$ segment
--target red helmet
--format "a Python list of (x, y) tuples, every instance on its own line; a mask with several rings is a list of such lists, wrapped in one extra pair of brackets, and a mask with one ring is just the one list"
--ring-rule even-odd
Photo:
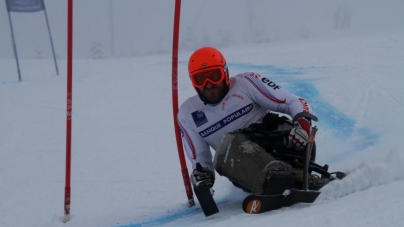
[(190, 57), (188, 64), (188, 69), (190, 78), (194, 87), (196, 88), (200, 88), (205, 86), (207, 82), (214, 84), (218, 84), (225, 80), (225, 85), (228, 86), (229, 84), (229, 75), (225, 58), (223, 56), (220, 51), (212, 47), (202, 47), (194, 52)]

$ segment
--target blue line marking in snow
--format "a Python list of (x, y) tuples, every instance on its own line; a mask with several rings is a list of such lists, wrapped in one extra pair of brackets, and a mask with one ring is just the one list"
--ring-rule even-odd
[[(290, 91), (299, 96), (303, 97), (308, 101), (315, 112), (315, 114), (320, 120), (320, 124), (326, 128), (332, 129), (335, 137), (344, 140), (354, 137), (359, 139), (354, 140), (352, 146), (355, 151), (363, 150), (378, 143), (380, 139), (380, 134), (374, 132), (367, 128), (355, 128), (356, 122), (353, 118), (342, 112), (322, 98), (322, 97), (313, 83), (314, 79), (299, 79), (298, 77), (312, 70), (318, 69), (320, 67), (292, 67), (288, 68), (271, 65), (256, 65), (243, 63), (241, 64), (229, 64), (229, 69), (234, 68), (238, 70), (255, 71), (281, 84), (285, 89)], [(328, 119), (325, 121), (321, 122), (321, 119)], [(345, 154), (339, 154), (342, 158)], [(352, 152), (353, 151), (345, 152), (346, 153)]]
[(186, 216), (198, 212), (196, 211), (201, 211), (201, 208), (199, 207), (194, 207), (183, 210), (182, 210), (152, 219), (143, 222), (130, 224), (126, 225), (120, 225), (115, 227), (133, 227), (150, 226), (154, 226), (161, 225), (165, 223), (173, 221), (179, 218), (182, 218)]
[[(256, 70), (258, 70), (263, 72), (268, 73), (271, 75), (275, 74), (278, 75), (300, 75), (305, 73), (301, 72), (306, 68), (292, 67), (288, 69), (285, 68), (272, 65), (256, 65), (244, 63), (238, 63), (236, 64), (229, 64), (228, 63), (230, 72), (232, 68), (243, 69), (241, 70), (250, 71), (251, 69)], [(267, 75), (262, 75), (265, 76)]]
[[(166, 224), (169, 222), (175, 221), (175, 220), (196, 214), (198, 214), (203, 215), (202, 210), (198, 204), (194, 207), (182, 209), (172, 213), (158, 217), (150, 219), (146, 221), (136, 223), (132, 223), (124, 225), (118, 225), (113, 227), (133, 227), (152, 226), (156, 226)], [(230, 198), (231, 197), (227, 196), (226, 197), (218, 202), (217, 201), (217, 205), (223, 204), (228, 202), (229, 200), (230, 202)]]

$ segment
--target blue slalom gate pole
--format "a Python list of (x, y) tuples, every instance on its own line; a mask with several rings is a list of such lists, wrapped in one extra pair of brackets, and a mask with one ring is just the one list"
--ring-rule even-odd
[(59, 75), (58, 65), (57, 64), (55, 52), (52, 38), (50, 28), (47, 14), (45, 4), (43, 1), (43, 5), (45, 17), (48, 31), (50, 41), (53, 55), (55, 67), (57, 75)]
[(19, 81), (23, 80), (21, 78), (21, 74), (19, 64), (18, 56), (17, 52), (15, 39), (13, 26), (12, 23), (10, 13), (7, 9), (8, 13), (9, 22), (12, 36), (13, 45), (14, 53), (14, 55), (16, 60), (18, 75)]

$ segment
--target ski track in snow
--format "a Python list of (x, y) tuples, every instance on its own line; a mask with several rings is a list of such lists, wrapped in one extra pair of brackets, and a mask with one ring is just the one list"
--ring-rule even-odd
[[(196, 222), (196, 217), (202, 220), (208, 219), (210, 218), (204, 216), (201, 208), (195, 197), (196, 202), (195, 206), (191, 207), (187, 207), (178, 209), (175, 209), (167, 214), (151, 218), (147, 220), (139, 222), (135, 222), (123, 225), (118, 225), (113, 227), (131, 227), (152, 226), (158, 226), (170, 224), (176, 220), (181, 219), (185, 222), (192, 219)], [(230, 206), (237, 210), (241, 210), (242, 197), (238, 198), (233, 194), (231, 195), (227, 195), (221, 198), (215, 198), (216, 202), (221, 213), (228, 211)], [(211, 218), (219, 215), (215, 214), (216, 215), (210, 217)], [(239, 193), (235, 193), (236, 195), (241, 194)]]
[(322, 201), (335, 199), (346, 196), (350, 194), (368, 189), (377, 186), (392, 183), (392, 182), (404, 179), (404, 175), (402, 174), (404, 171), (404, 155), (396, 150), (392, 150), (388, 155), (385, 160), (378, 162), (364, 162), (354, 169), (350, 171), (346, 177), (341, 180), (337, 180), (332, 182), (322, 189), (321, 188), (321, 193), (317, 201)]
[[(369, 188), (387, 184), (404, 179), (404, 175), (401, 174), (404, 172), (404, 155), (393, 149), (385, 160), (378, 162), (365, 162), (349, 172), (346, 178), (332, 182), (322, 189), (319, 198), (315, 201), (313, 205), (329, 202), (351, 194), (369, 189)], [(170, 225), (180, 218), (185, 224), (193, 222), (195, 223), (215, 217), (217, 218), (218, 214), (211, 217), (204, 217), (198, 203), (197, 202), (195, 207), (189, 208), (188, 207), (171, 212), (168, 214), (153, 218), (145, 221), (123, 225), (118, 225), (113, 227), (130, 227), (151, 226)], [(235, 192), (236, 195), (229, 195), (218, 199), (217, 202), (221, 215), (226, 216), (227, 214), (235, 211), (241, 214), (242, 212), (241, 207), (242, 199), (247, 195)], [(305, 206), (298, 204), (294, 206)]]

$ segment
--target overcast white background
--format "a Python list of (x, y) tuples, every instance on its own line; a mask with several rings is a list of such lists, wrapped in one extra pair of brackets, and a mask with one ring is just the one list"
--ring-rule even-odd
[[(241, 0), (184, 0), (182, 6), (180, 40), (180, 50), (191, 50), (203, 45), (214, 45), (220, 47), (234, 46), (246, 43), (280, 42), (290, 40), (311, 39), (321, 37), (338, 37), (354, 31), (358, 34), (379, 32), (380, 33), (402, 29), (404, 25), (404, 17), (402, 11), (404, 7), (403, 1), (397, 0), (356, 0), (352, 1), (338, 0), (308, 0), (304, 1), (296, 0), (257, 0), (253, 1)], [(171, 53), (174, 6), (174, 0), (82, 0), (74, 2), (74, 26), (75, 58), (116, 57), (126, 57), (144, 55), (154, 53)], [(24, 58), (52, 58), (45, 20), (43, 11), (32, 13), (11, 13), (19, 57)], [(66, 58), (67, 0), (44, 0), (46, 7), (56, 52), (58, 58)], [(0, 58), (13, 58), (13, 53), (10, 28), (4, 0), (0, 4)], [(102, 50), (94, 55), (94, 48)]]
[[(179, 63), (179, 103), (195, 93), (187, 76), (187, 60), (193, 49), (207, 44), (217, 46), (227, 58), (231, 75), (246, 71), (254, 71), (270, 78), (286, 89), (306, 98), (319, 118), (317, 140), (317, 161), (321, 164), (329, 163), (331, 171), (338, 170), (350, 172), (344, 180), (334, 182), (325, 187), (313, 205), (301, 204), (260, 215), (247, 215), (241, 209), (241, 202), (247, 194), (232, 186), (225, 178), (218, 176), (214, 188), (220, 213), (206, 219), (198, 205), (187, 209), (185, 192), (181, 176), (173, 128), (171, 100), (171, 62), (172, 26), (174, 1), (114, 1), (116, 19), (121, 17), (120, 24), (115, 26), (115, 55), (112, 55), (108, 8), (110, 1), (75, 1), (75, 33), (73, 87), (72, 188), (71, 221), (63, 225), (59, 219), (63, 216), (66, 122), (66, 1), (48, 0), (46, 4), (59, 60), (60, 75), (56, 75), (52, 60), (46, 33), (36, 32), (38, 25), (46, 32), (43, 12), (28, 14), (12, 13), (21, 60), (22, 79), (19, 83), (12, 51), (6, 11), (1, 7), (0, 96), (0, 226), (32, 227), (193, 226), (310, 226), (403, 227), (404, 158), (402, 145), (404, 82), (404, 50), (403, 1), (256, 1), (252, 4), (245, 1), (183, 1)], [(105, 59), (95, 60), (90, 50), (93, 42), (99, 42), (104, 49)], [(223, 14), (222, 21), (213, 20), (217, 14)], [(44, 49), (43, 55), (37, 56), (39, 46)]]

